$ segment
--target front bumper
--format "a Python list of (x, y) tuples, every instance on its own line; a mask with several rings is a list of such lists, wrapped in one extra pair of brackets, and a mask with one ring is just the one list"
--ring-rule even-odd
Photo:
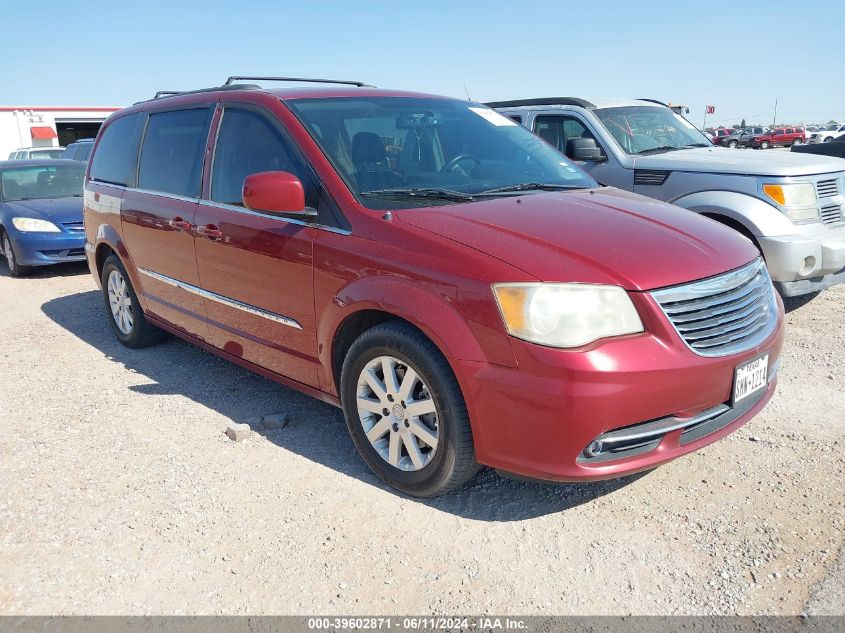
[(825, 288), (845, 281), (845, 225), (837, 229), (831, 229), (822, 224), (808, 225), (808, 232), (794, 235), (771, 237), (761, 236), (757, 238), (765, 259), (769, 273), (778, 291), (784, 296), (795, 296), (821, 290)]
[[(644, 318), (645, 334), (610, 339), (577, 351), (546, 348), (514, 339), (513, 346), (519, 368), (510, 368), (475, 362), (458, 362), (458, 369), (470, 413), (478, 462), (525, 477), (557, 481), (597, 480), (614, 478), (645, 470), (710, 444), (745, 424), (764, 407), (775, 391), (778, 362), (783, 341), (782, 304), (778, 299), (779, 325), (761, 344), (742, 353), (721, 357), (700, 357), (688, 349), (648, 295), (633, 296)], [(680, 426), (666, 431), (644, 451), (604, 460), (585, 460), (585, 448), (599, 436), (622, 428), (674, 418), (684, 421), (723, 404), (730, 405), (735, 366), (765, 352), (769, 354), (769, 381), (764, 391), (736, 411), (722, 411), (718, 421), (711, 416), (695, 427)]]
[(66, 232), (56, 233), (33, 233), (7, 229), (18, 263), (24, 266), (39, 266), (70, 262), (85, 261), (85, 237), (83, 233), (71, 234)]

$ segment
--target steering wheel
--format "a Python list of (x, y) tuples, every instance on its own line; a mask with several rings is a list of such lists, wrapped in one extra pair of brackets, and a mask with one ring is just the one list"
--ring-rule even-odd
[[(471, 153), (463, 153), (454, 157), (450, 160), (441, 168), (440, 172), (449, 172), (454, 171), (457, 166), (464, 160), (470, 160), (474, 162), (476, 167), (481, 164), (481, 160)], [(464, 170), (467, 175), (470, 173)]]

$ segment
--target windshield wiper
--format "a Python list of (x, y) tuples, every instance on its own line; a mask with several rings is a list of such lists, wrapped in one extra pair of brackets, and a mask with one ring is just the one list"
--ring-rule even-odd
[(414, 197), (423, 198), (432, 198), (456, 201), (473, 201), (473, 195), (457, 191), (445, 189), (431, 188), (388, 188), (361, 192), (362, 196)]
[(681, 148), (686, 148), (705, 147), (711, 147), (712, 145), (713, 144), (705, 143), (694, 143), (692, 144), (685, 145)]
[(664, 145), (656, 147), (645, 149), (634, 153), (637, 155), (644, 155), (653, 153), (673, 151), (676, 150), (681, 149), (680, 147)]
[(495, 188), (482, 191), (473, 195), (481, 196), (491, 194), (536, 190), (545, 191), (551, 191), (581, 189), (586, 188), (583, 186), (567, 185), (535, 182), (533, 183), (523, 183)]

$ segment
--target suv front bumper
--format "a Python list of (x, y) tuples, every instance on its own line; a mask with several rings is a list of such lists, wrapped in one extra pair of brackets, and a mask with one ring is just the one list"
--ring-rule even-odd
[(784, 236), (771, 237), (761, 236), (757, 238), (765, 259), (769, 273), (775, 286), (783, 296), (795, 296), (818, 291), (845, 281), (845, 225), (833, 230), (822, 224), (809, 225), (806, 233)]

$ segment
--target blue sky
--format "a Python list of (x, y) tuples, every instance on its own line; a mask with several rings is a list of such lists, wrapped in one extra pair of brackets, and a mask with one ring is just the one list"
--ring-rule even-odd
[(150, 1), (141, 3), (111, 2), (7, 3), (3, 11), (3, 49), (7, 57), (0, 85), (0, 105), (126, 105), (164, 89), (190, 89), (218, 84), (231, 74), (270, 74), (359, 79), (375, 85), (464, 97), (464, 85), (474, 101), (541, 96), (650, 97), (690, 106), (689, 119), (701, 126), (705, 104), (717, 106), (707, 123), (771, 122), (776, 98), (779, 121), (801, 123), (845, 120), (845, 88), (841, 79), (845, 56), (841, 23), (844, 8), (838, 0), (793, 2), (652, 2), (534, 1), (525, 3), (463, 0), (417, 2), (352, 0), (343, 2), (245, 0), (241, 2)]

